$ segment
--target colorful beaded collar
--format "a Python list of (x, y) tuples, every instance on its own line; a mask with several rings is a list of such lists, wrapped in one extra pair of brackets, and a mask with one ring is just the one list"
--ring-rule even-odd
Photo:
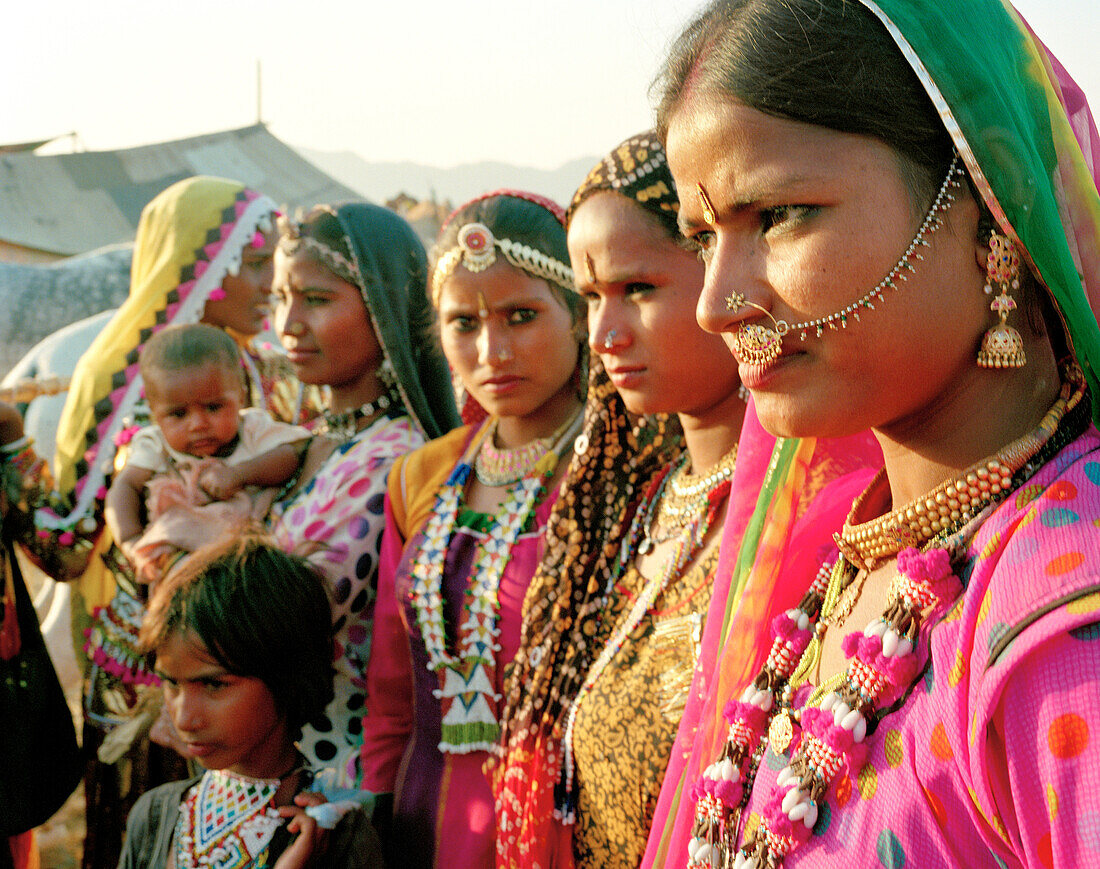
[(445, 630), (442, 585), (445, 560), (466, 487), (473, 471), (473, 460), (493, 427), (488, 423), (437, 494), (435, 507), (426, 525), (420, 549), (412, 568), (412, 604), (428, 657), (428, 669), (437, 674), (441, 686), (434, 692), (442, 704), (440, 752), (496, 751), (500, 730), (497, 718), (496, 653), (499, 649), (499, 584), (512, 549), (534, 511), (548, 479), (553, 476), (563, 452), (569, 448), (580, 429), (583, 415), (579, 411), (548, 452), (535, 464), (530, 473), (515, 482), (491, 520), (490, 530), (478, 544), (473, 572), (465, 592), (464, 621), (458, 626), (454, 654), (449, 650)]
[(175, 865), (181, 869), (195, 869), (199, 867), (216, 867), (220, 869), (244, 869), (253, 865), (269, 846), (275, 832), (283, 822), (274, 806), (274, 799), (282, 779), (255, 779), (234, 774), (224, 770), (209, 770), (185, 795), (176, 828)]

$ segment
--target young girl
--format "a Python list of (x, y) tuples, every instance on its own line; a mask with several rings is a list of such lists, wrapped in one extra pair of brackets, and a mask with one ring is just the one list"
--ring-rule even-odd
[[(142, 581), (156, 581), (184, 553), (196, 549), (226, 527), (251, 518), (262, 519), (276, 492), (245, 492), (246, 487), (273, 487), (285, 483), (299, 468), (299, 444), (309, 436), (305, 429), (276, 421), (263, 410), (243, 407), (243, 392), (238, 348), (226, 332), (213, 326), (193, 324), (167, 328), (151, 337), (141, 352), (140, 367), (154, 424), (139, 431), (130, 443), (126, 464), (109, 488), (105, 515), (111, 531)], [(148, 524), (142, 524), (142, 503), (146, 505)]]
[(368, 698), (363, 745), (364, 787), (378, 794), (393, 794), (392, 861), (405, 867), (492, 867), (497, 833), (492, 794), (481, 767), (497, 741), (503, 675), (519, 644), (522, 601), (543, 549), (542, 535), (581, 422), (585, 338), (579, 300), (574, 293), (561, 209), (547, 199), (519, 191), (498, 191), (461, 206), (444, 227), (434, 253), (431, 285), (443, 350), (469, 401), (489, 416), (434, 441), (396, 462), (389, 476), (373, 644), (368, 669)]
[(120, 867), (188, 867), (206, 865), (289, 868), (313, 865), (369, 867), (382, 865), (377, 839), (366, 815), (351, 802), (326, 804), (324, 796), (309, 789), (315, 776), (294, 745), (303, 724), (320, 713), (332, 695), (332, 646), (330, 607), (323, 581), (306, 560), (283, 552), (257, 536), (248, 534), (210, 544), (158, 586), (139, 635), (143, 651), (155, 655), (157, 673), (164, 684), (165, 702), (189, 755), (207, 768), (201, 776), (160, 786), (142, 796), (130, 814)]

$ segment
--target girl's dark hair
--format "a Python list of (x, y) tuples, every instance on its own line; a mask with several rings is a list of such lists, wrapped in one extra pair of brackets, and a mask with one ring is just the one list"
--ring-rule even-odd
[(663, 139), (675, 111), (686, 101), (701, 95), (734, 99), (751, 108), (776, 117), (879, 139), (905, 158), (903, 172), (917, 208), (928, 205), (951, 160), (953, 144), (930, 98), (882, 23), (857, 0), (716, 0), (685, 28), (673, 45), (665, 67), (654, 84), (658, 105), (658, 129)]
[(333, 697), (333, 650), (331, 606), (323, 579), (306, 559), (280, 550), (274, 543), (258, 533), (238, 531), (197, 551), (157, 586), (142, 625), (139, 642), (143, 651), (152, 654), (172, 636), (193, 632), (220, 665), (234, 675), (261, 679), (271, 692), (292, 733), (321, 714)]
[[(465, 225), (475, 222), (485, 224), (497, 239), (505, 238), (528, 246), (568, 266), (570, 262), (564, 225), (564, 212), (554, 203), (536, 195), (507, 191), (498, 191), (475, 199), (461, 206), (448, 218), (431, 252), (429, 273), (433, 274), (440, 257), (457, 246), (459, 232)], [(585, 316), (585, 308), (573, 288), (548, 281), (555, 294), (570, 313), (575, 323)]]

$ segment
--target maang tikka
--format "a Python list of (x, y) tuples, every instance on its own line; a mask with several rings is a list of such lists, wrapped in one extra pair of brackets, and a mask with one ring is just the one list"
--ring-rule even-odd
[(1008, 292), (1010, 285), (1013, 290), (1019, 290), (1019, 256), (1013, 240), (994, 231), (989, 238), (990, 251), (987, 257), (987, 280), (984, 289), (985, 293), (991, 295), (999, 288), (999, 294), (991, 302), (990, 309), (998, 314), (1000, 322), (985, 333), (977, 360), (979, 366), (985, 368), (1020, 368), (1026, 364), (1023, 340), (1019, 332), (1007, 324), (1008, 313), (1017, 308), (1016, 301)]

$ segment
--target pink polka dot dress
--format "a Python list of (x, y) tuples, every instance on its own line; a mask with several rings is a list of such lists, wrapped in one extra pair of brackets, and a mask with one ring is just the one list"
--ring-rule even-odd
[[(969, 560), (959, 573), (966, 589), (931, 633), (924, 672), (896, 710), (884, 716), (868, 740), (867, 763), (840, 775), (821, 806), (814, 836), (785, 859), (786, 867), (914, 867), (1100, 867), (1100, 437), (1092, 427), (1061, 452), (993, 513), (972, 540)], [(766, 749), (742, 824), (750, 833), (788, 758)], [(794, 697), (796, 707), (805, 702), (809, 686)]]
[(322, 716), (305, 727), (299, 748), (315, 768), (336, 768), (340, 785), (358, 786), (358, 764), (365, 696), (365, 670), (369, 654), (377, 585), (378, 554), (384, 523), (383, 508), (387, 476), (395, 459), (423, 444), (423, 438), (407, 416), (394, 419), (383, 417), (349, 441), (337, 447), (308, 484), (292, 498), (275, 506), (270, 517), (273, 534), (280, 546), (291, 551), (308, 543), (314, 550), (308, 557), (328, 580), (332, 601), (336, 645), (334, 697)]

